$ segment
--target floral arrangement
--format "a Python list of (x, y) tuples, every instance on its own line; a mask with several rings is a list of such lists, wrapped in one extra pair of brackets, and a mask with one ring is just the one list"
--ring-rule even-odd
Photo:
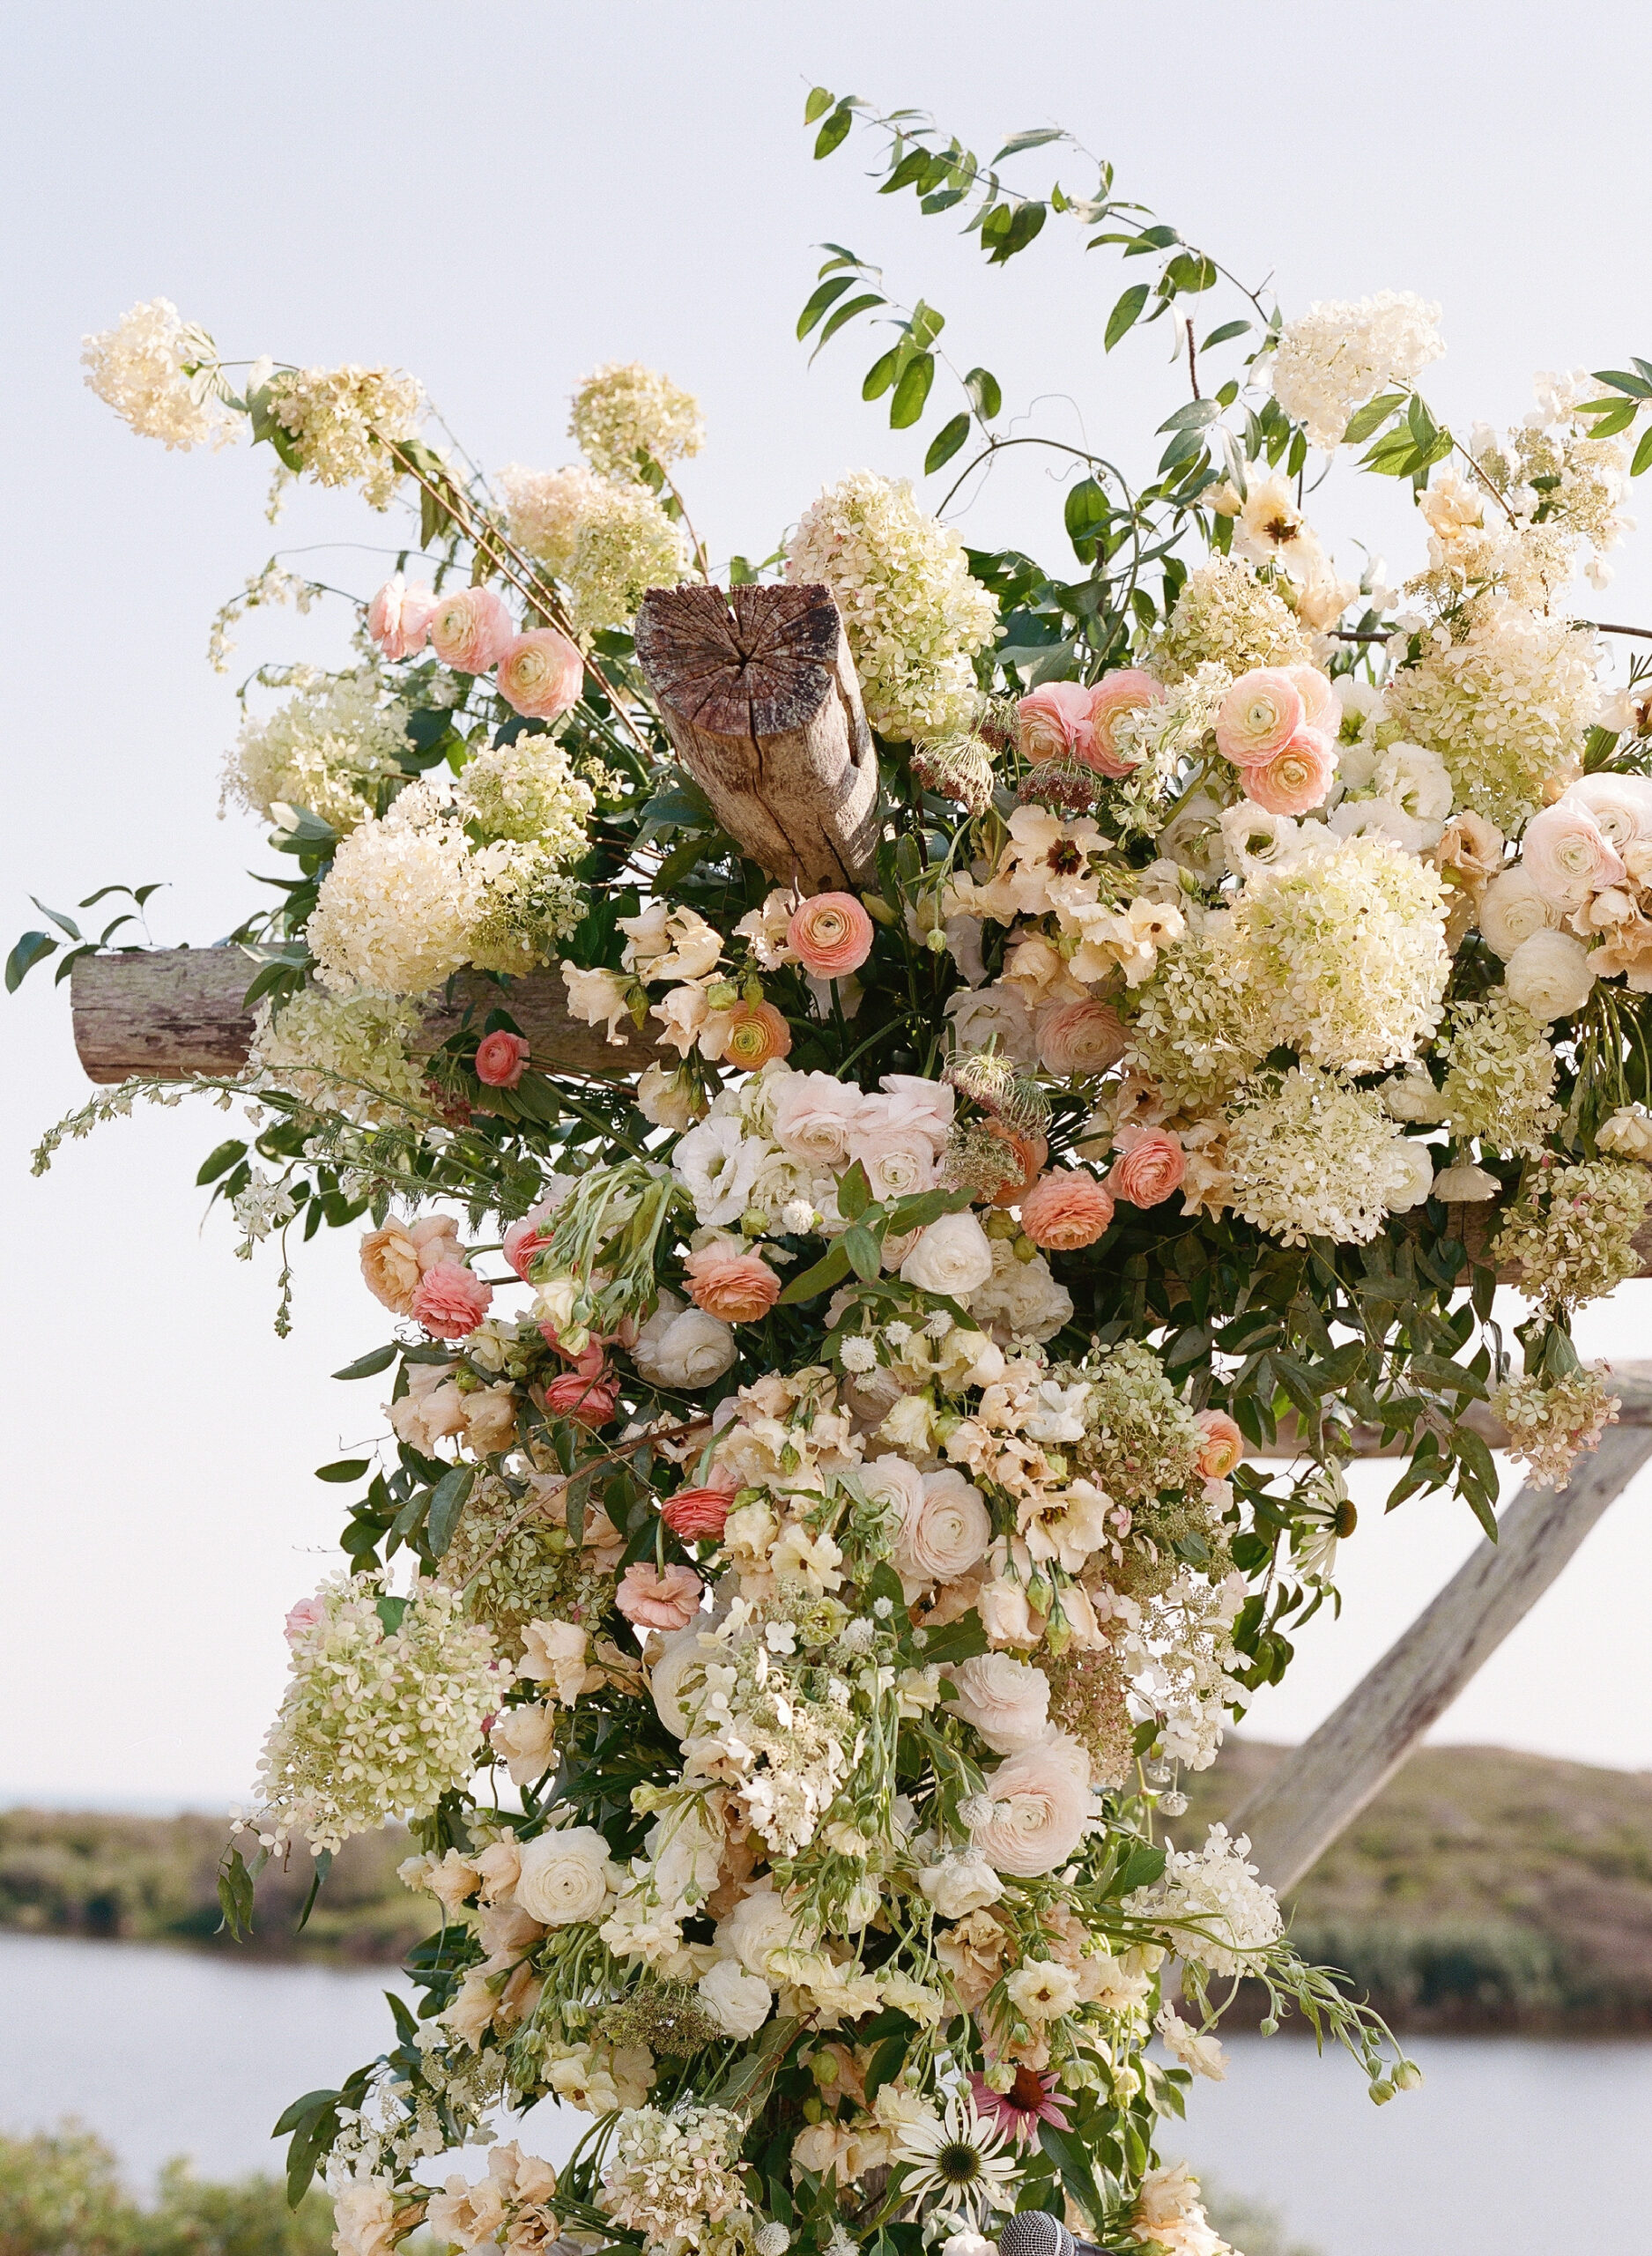
[[(1442, 346), (1436, 308), (1392, 293), (1285, 318), (1134, 204), (1009, 191), (996, 160), (817, 92), (818, 154), (884, 126), (885, 187), (968, 215), (992, 261), (1021, 253), (1056, 213), (1152, 265), (1117, 301), (1107, 343), (1157, 323), (1187, 391), (1147, 479), (1068, 447), (1070, 567), (969, 550), (908, 485), (857, 472), (812, 501), (767, 570), (832, 596), (846, 630), (878, 759), (878, 850), (862, 885), (814, 890), (761, 867), (677, 763), (632, 634), (646, 590), (713, 575), (677, 481), (703, 438), (693, 398), (646, 367), (601, 368), (572, 403), (577, 466), (469, 474), (424, 437), (420, 387), (393, 370), (228, 365), (159, 299), (87, 345), (88, 382), (138, 431), (173, 446), (267, 442), (281, 467), (420, 519), (336, 673), (265, 671), (225, 778), (297, 872), (241, 930), (257, 1031), (245, 1075), (197, 1084), (248, 1121), (202, 1169), (255, 1244), (363, 1221), (362, 1277), (395, 1330), (338, 1377), (387, 1386), (385, 1443), (322, 1474), (352, 1488), (341, 1571), (288, 1616), (291, 1679), (239, 1837), (252, 1858), (333, 1850), (397, 1815), (420, 1844), (404, 1876), (436, 1907), (386, 2054), (288, 2113), (294, 2195), (326, 2169), (344, 2256), (382, 2256), (421, 2223), (449, 2246), (982, 2256), (1009, 2213), (1053, 2211), (1108, 2248), (1211, 2256), (1224, 2245), (1155, 2141), (1194, 2076), (1225, 2073), (1217, 2023), (1243, 1979), (1352, 2051), (1380, 2101), (1419, 2077), (1330, 1975), (1300, 1960), (1241, 1837), (1178, 1844), (1179, 1789), (1334, 1590), (1355, 1422), (1405, 1445), (1396, 1497), (1452, 1488), (1491, 1525), (1496, 1473), (1470, 1406), (1490, 1403), (1536, 1479), (1559, 1483), (1616, 1407), (1570, 1345), (1572, 1312), (1636, 1271), (1651, 1192), (1652, 768), (1646, 660), (1609, 687), (1600, 634), (1566, 607), (1575, 566), (1603, 584), (1629, 477), (1652, 460), (1652, 371), (1544, 380), (1520, 427), (1447, 431), (1416, 387)], [(1362, 469), (1413, 484), (1419, 555), (1402, 590), (1342, 576), (1304, 512), (1308, 468), (1363, 446)], [(929, 410), (941, 315), (891, 305), (852, 253), (832, 257), (799, 328), (893, 323), (864, 388), (908, 428)], [(590, 2118), (560, 2169), (500, 2145), (483, 2178), (427, 2182), (433, 2159), (549, 2095)], [(613, 1050), (611, 1078), (570, 1072), (522, 1030), (520, 982), (538, 976)], [(976, 367), (925, 456), (930, 477), (974, 441), (971, 478), (1005, 445), (997, 381)], [(325, 594), (273, 560), (214, 624), (217, 663), (247, 609)], [(1530, 1308), (1512, 1353), (1493, 1316), (1498, 1267), (1517, 1269)], [(177, 1081), (129, 1084), (48, 1137), (57, 1142)], [(222, 1880), (232, 1925), (251, 1904), (240, 1846)], [(18, 944), (11, 982), (59, 945), (43, 931)], [(1212, 290), (1241, 308), (1198, 341)]]

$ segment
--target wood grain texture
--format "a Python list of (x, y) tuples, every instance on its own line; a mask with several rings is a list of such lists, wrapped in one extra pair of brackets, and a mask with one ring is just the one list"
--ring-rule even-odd
[(858, 885), (872, 872), (878, 835), (877, 761), (841, 615), (824, 585), (691, 586), (648, 590), (635, 627), (638, 659), (682, 764), (704, 790), (724, 830), (771, 875), (808, 891)]
[[(244, 1065), (253, 1025), (241, 1000), (258, 967), (239, 948), (215, 947), (82, 958), (71, 971), (71, 1012), (77, 1050), (89, 1080), (108, 1085), (136, 1076), (234, 1076)], [(544, 1072), (611, 1079), (629, 1078), (660, 1054), (653, 1036), (627, 1027), (624, 1046), (610, 1047), (603, 1028), (587, 1026), (569, 1017), (561, 976), (548, 972), (515, 981), (507, 992), (476, 975), (462, 974), (451, 983), (452, 996), (427, 1013), (424, 1030), (432, 1049), (456, 1028), (469, 1006), (479, 1017), (503, 1002), (529, 1039), (532, 1063)]]
[(1433, 1724), (1562, 1571), (1604, 1513), (1652, 1456), (1652, 1366), (1613, 1372), (1613, 1388), (1622, 1397), (1622, 1416), (1561, 1491), (1524, 1487), (1500, 1517), (1498, 1543), (1485, 1541), (1313, 1736), (1289, 1755), (1234, 1814), (1229, 1830), (1250, 1836), (1252, 1859), (1264, 1881), (1280, 1892), (1294, 1885), (1400, 1767)]

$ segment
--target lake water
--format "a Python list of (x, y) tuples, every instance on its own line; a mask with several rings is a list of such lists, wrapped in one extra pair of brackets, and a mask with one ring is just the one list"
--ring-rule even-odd
[[(1424, 2089), (1374, 2109), (1354, 2066), (1341, 2056), (1319, 2059), (1304, 2040), (1236, 2038), (1227, 2082), (1198, 2085), (1177, 2144), (1196, 2168), (1280, 2211), (1291, 2235), (1324, 2256), (1544, 2256), (1565, 2246), (1629, 2250), (1652, 2242), (1652, 2044), (1418, 2039), (1411, 2048), (1426, 2073)], [(0, 1934), (0, 2129), (30, 2131), (75, 2115), (114, 2145), (131, 2181), (144, 2186), (164, 2159), (184, 2152), (211, 2176), (280, 2167), (268, 2127), (302, 2090), (331, 2084), (382, 2048), (389, 2029), (384, 1973), (244, 1965), (163, 1948)], [(581, 2119), (543, 2106), (530, 2116), (523, 2143), (556, 2160)]]

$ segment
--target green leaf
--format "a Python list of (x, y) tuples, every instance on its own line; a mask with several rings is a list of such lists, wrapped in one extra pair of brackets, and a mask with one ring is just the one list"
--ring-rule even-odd
[(1093, 478), (1085, 477), (1069, 489), (1063, 508), (1064, 529), (1075, 545), (1093, 536), (1108, 521), (1111, 512), (1104, 492)]
[(915, 354), (909, 360), (896, 385), (890, 412), (890, 427), (899, 429), (909, 427), (920, 419), (933, 381), (935, 364), (933, 353), (924, 351)]
[(949, 1666), (976, 1657), (987, 1650), (986, 1634), (978, 1615), (973, 1612), (956, 1622), (925, 1633), (923, 1644), (918, 1646), (915, 1636), (913, 1643), (923, 1663)]
[(924, 459), (924, 474), (929, 475), (936, 471), (960, 450), (969, 435), (970, 421), (967, 414), (960, 412), (945, 424), (931, 442)]
[(798, 318), (796, 334), (800, 340), (807, 335), (838, 298), (854, 286), (855, 277), (851, 274), (840, 274), (820, 284), (808, 300)]
[(1130, 286), (1123, 292), (1109, 315), (1104, 337), (1104, 349), (1109, 352), (1136, 323), (1145, 308), (1149, 293), (1149, 286), (1145, 282)]
[(1199, 399), (1188, 402), (1174, 412), (1157, 428), (1159, 433), (1174, 431), (1198, 431), (1219, 419), (1221, 411), (1214, 400)]
[[(1641, 399), (1652, 399), (1652, 385), (1642, 376), (1619, 370), (1592, 371), (1595, 380)], [(1594, 402), (1581, 403), (1579, 412), (1593, 412)]]
[(838, 1184), (838, 1211), (848, 1221), (856, 1221), (865, 1213), (870, 1202), (870, 1186), (863, 1164), (856, 1159), (845, 1172)]
[(780, 1305), (795, 1305), (813, 1298), (841, 1282), (848, 1273), (848, 1259), (841, 1237), (834, 1241), (825, 1258), (790, 1282), (779, 1295)]
[(833, 106), (834, 98), (832, 93), (823, 87), (817, 86), (811, 90), (806, 100), (804, 118), (805, 125), (811, 124)]
[[(1595, 415), (1591, 427), (1591, 435), (1596, 439), (1616, 435), (1632, 426), (1639, 411), (1639, 404), (1632, 399), (1611, 404), (1603, 411)], [(1578, 412), (1589, 412), (1585, 403)]]
[(406, 1598), (393, 1596), (382, 1596), (374, 1601), (374, 1609), (380, 1619), (387, 1636), (397, 1634), (410, 1602)]
[(977, 417), (985, 423), (996, 419), (1002, 408), (1002, 390), (996, 376), (983, 367), (978, 367), (970, 370), (964, 379), (965, 388), (970, 397)]
[(823, 326), (811, 361), (839, 330), (861, 313), (888, 302), (885, 298), (876, 293), (864, 293), (848, 301), (834, 310)]
[(1133, 1850), (1109, 1886), (1108, 1894), (1122, 1897), (1155, 1883), (1162, 1874), (1167, 1859), (1164, 1849), (1145, 1844)]
[(870, 402), (880, 397), (893, 382), (900, 362), (902, 348), (897, 345), (881, 355), (868, 371), (863, 383), (863, 399)]
[(852, 122), (852, 113), (847, 103), (842, 103), (825, 119), (816, 140), (813, 153), (817, 161), (822, 160), (833, 152), (847, 137)]
[(392, 1343), (373, 1350), (331, 1375), (336, 1380), (351, 1381), (374, 1376), (387, 1369), (395, 1360), (399, 1351), (396, 1344)]
[(1009, 157), (1030, 149), (1067, 138), (1062, 129), (1043, 128), (1029, 130), (1012, 136), (991, 161), (994, 167)]
[(210, 1154), (198, 1170), (196, 1180), (197, 1186), (204, 1186), (216, 1180), (247, 1154), (248, 1147), (243, 1140), (233, 1139), (222, 1143)]
[(855, 1273), (863, 1282), (873, 1282), (881, 1273), (881, 1247), (879, 1236), (863, 1223), (856, 1222), (846, 1231), (839, 1241)]
[(30, 895), (31, 900), (36, 907), (69, 938), (78, 942), (85, 938), (79, 927), (72, 919), (60, 912), (54, 911), (35, 896)]
[(1394, 413), (1406, 406), (1406, 394), (1389, 393), (1375, 397), (1356, 411), (1344, 431), (1344, 443), (1358, 443), (1373, 435)]
[(1219, 345), (1248, 332), (1252, 325), (1247, 321), (1234, 320), (1220, 325), (1207, 337), (1199, 349), (1206, 352)]
[(1638, 477), (1652, 465), (1652, 424), (1640, 438), (1631, 465), (1630, 476)]
[(354, 1481), (364, 1476), (370, 1468), (371, 1459), (348, 1458), (333, 1462), (316, 1470), (315, 1477), (324, 1482), (344, 1484)]
[(254, 1882), (237, 1846), (232, 1846), (218, 1875), (217, 1890), (225, 1930), (236, 1941), (246, 1940), (252, 1933), (254, 1905)]
[(15, 992), (24, 978), (35, 963), (56, 951), (60, 943), (45, 931), (33, 930), (24, 933), (11, 951), (5, 964), (4, 981), (7, 992)]
[(270, 2134), (272, 2138), (287, 2135), (312, 2119), (317, 2114), (331, 2107), (343, 2096), (335, 2089), (319, 2089), (309, 2091), (291, 2104), (281, 2114)]
[(426, 1526), (428, 1547), (433, 1559), (441, 1560), (449, 1546), (460, 1513), (474, 1486), (478, 1469), (475, 1466), (455, 1466), (445, 1474), (432, 1494)]

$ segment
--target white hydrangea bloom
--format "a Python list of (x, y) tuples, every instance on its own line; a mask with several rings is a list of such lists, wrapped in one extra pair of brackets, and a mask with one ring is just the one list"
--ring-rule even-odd
[(569, 432), (596, 471), (614, 479), (634, 479), (645, 459), (663, 465), (700, 452), (705, 429), (698, 400), (663, 374), (637, 362), (601, 367), (583, 381), (573, 399)]
[(1229, 1179), (1226, 1202), (1255, 1226), (1293, 1245), (1317, 1236), (1355, 1244), (1374, 1239), (1387, 1212), (1413, 1191), (1412, 1146), (1373, 1096), (1309, 1065), (1261, 1078), (1248, 1088), (1230, 1112), (1224, 1161)]
[(786, 575), (790, 583), (826, 584), (840, 608), (856, 664), (868, 719), (882, 735), (898, 741), (942, 735), (967, 725), (974, 715), (976, 686), (969, 657), (991, 641), (997, 620), (996, 599), (971, 578), (961, 539), (921, 509), (909, 483), (865, 471), (852, 473), (819, 496), (805, 513), (789, 548)]
[(169, 449), (189, 450), (200, 443), (219, 448), (235, 440), (239, 426), (204, 378), (185, 374), (187, 364), (217, 368), (217, 352), (210, 337), (195, 324), (185, 324), (172, 301), (159, 298), (133, 306), (112, 330), (84, 338), (82, 358), (87, 385), (139, 434), (160, 439)]
[(384, 780), (404, 776), (399, 756), (407, 750), (405, 705), (386, 696), (375, 670), (367, 666), (352, 675), (312, 678), (266, 719), (248, 718), (225, 761), (223, 798), (269, 820), (279, 804), (307, 809), (345, 835), (373, 812), (373, 787)]
[(1190, 575), (1148, 655), (1149, 666), (1167, 683), (1174, 685), (1209, 664), (1224, 666), (1235, 677), (1254, 666), (1285, 666), (1313, 662), (1313, 648), (1290, 608), (1276, 590), (1243, 561), (1213, 554)]
[(1339, 445), (1352, 412), (1392, 383), (1409, 384), (1445, 350), (1438, 328), (1441, 308), (1410, 293), (1384, 292), (1358, 301), (1317, 301), (1284, 330), (1272, 362), (1274, 396), (1287, 415), (1304, 425), (1312, 443), (1330, 449)]
[(570, 616), (577, 632), (585, 636), (603, 628), (630, 625), (648, 587), (676, 585), (688, 574), (689, 553), (685, 536), (646, 486), (604, 486), (580, 520), (564, 577), (568, 590)]
[(423, 404), (422, 386), (404, 372), (351, 364), (334, 369), (309, 368), (280, 372), (270, 382), (273, 412), (309, 474), (324, 486), (359, 483), (364, 497), (374, 508), (385, 509), (401, 474), (389, 447), (415, 435)]
[(1251, 1971), (1284, 1931), (1275, 1892), (1258, 1879), (1256, 1866), (1247, 1861), (1250, 1844), (1247, 1837), (1230, 1837), (1224, 1825), (1211, 1826), (1203, 1850), (1170, 1852), (1161, 1880), (1126, 1898), (1123, 1908), (1129, 1915), (1148, 1919), (1171, 1939), (1178, 1953), (1218, 1976), (1230, 1978)]
[(381, 1117), (385, 1099), (392, 1105), (425, 1106), (425, 1068), (411, 1050), (422, 1021), (418, 1009), (405, 998), (367, 992), (340, 997), (311, 986), (285, 1000), (278, 1013), (268, 998), (258, 1008), (248, 1068), (307, 1102), (367, 1121)]
[(343, 842), (322, 886), (306, 933), (323, 985), (344, 994), (360, 986), (391, 995), (423, 994), (469, 960), (471, 930), (482, 906), (484, 879), (459, 824), (432, 812), (429, 796), (413, 786), (396, 801), (385, 819), (364, 821)]
[(604, 484), (582, 464), (570, 465), (552, 472), (536, 472), (513, 463), (498, 473), (497, 483), (504, 497), (507, 531), (514, 542), (557, 576), (565, 575), (573, 557), (580, 526), (608, 491)]
[(464, 766), (455, 796), (466, 818), (490, 838), (534, 843), (557, 860), (567, 861), (582, 855), (587, 843), (585, 825), (596, 802), (593, 791), (575, 773), (564, 749), (546, 733), (521, 735), (512, 743), (479, 752)]

